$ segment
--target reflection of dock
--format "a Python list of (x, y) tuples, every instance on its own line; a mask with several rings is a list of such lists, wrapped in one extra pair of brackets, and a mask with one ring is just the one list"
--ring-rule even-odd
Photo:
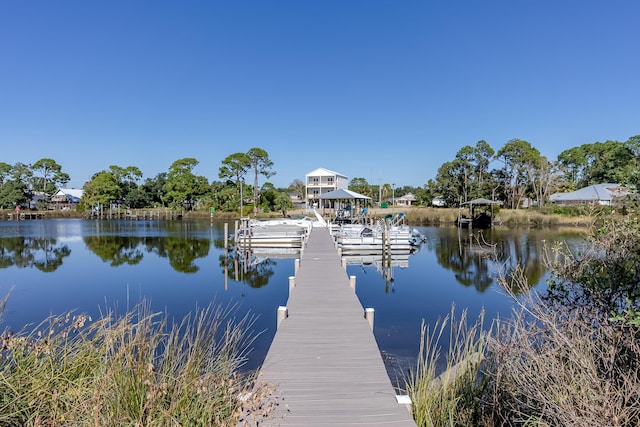
[(364, 310), (352, 288), (332, 239), (327, 230), (317, 228), (312, 231), (296, 274), (290, 283), (291, 289), (286, 308), (282, 306), (278, 313), (288, 313), (280, 318), (278, 328), (261, 370), (261, 380), (274, 386), (280, 405), (270, 419), (260, 421), (260, 425), (292, 425), (301, 426), (322, 425), (415, 426), (409, 410), (398, 402)]

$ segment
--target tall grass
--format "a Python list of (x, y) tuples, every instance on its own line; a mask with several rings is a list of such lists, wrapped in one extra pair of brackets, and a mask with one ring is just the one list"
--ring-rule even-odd
[[(422, 323), (420, 350), (416, 368), (408, 374), (405, 383), (406, 390), (412, 401), (412, 413), (417, 426), (439, 426), (478, 425), (479, 419), (478, 402), (486, 383), (480, 379), (480, 365), (488, 333), (483, 329), (484, 321), (483, 312), (473, 324), (468, 324), (466, 310), (457, 319), (454, 307), (446, 318), (437, 321), (433, 329)], [(444, 340), (448, 345), (443, 367), (442, 344)]]
[(147, 303), (143, 303), (120, 317), (110, 310), (95, 321), (84, 315), (67, 314), (50, 318), (30, 331), (14, 334), (6, 332), (1, 336), (0, 383), (0, 425), (14, 426), (103, 425), (159, 426), (172, 425), (223, 426), (234, 425), (244, 418), (262, 416), (255, 408), (267, 411), (270, 391), (267, 385), (253, 389), (253, 376), (239, 375), (239, 369), (255, 336), (247, 335), (254, 321), (248, 316), (234, 320), (232, 307), (199, 309), (179, 323), (169, 326), (166, 314), (152, 313)]

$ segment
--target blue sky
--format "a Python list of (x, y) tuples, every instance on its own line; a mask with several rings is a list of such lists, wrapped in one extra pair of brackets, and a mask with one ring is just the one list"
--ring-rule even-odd
[(265, 148), (274, 163), (273, 185), (284, 187), (320, 166), (354, 177), (362, 177), (373, 183), (421, 186), (434, 177), (440, 164), (453, 159), (460, 148), (485, 139), (496, 151), (512, 138), (526, 139), (552, 161), (563, 150), (586, 143), (609, 140), (625, 141), (640, 132), (640, 2), (633, 0), (592, 1), (588, 0), (431, 0), (153, 1), (118, 0), (100, 1), (0, 1), (0, 161), (32, 163), (43, 157), (54, 158), (71, 177), (70, 187), (81, 187), (91, 175), (112, 165), (140, 167), (145, 179), (167, 170), (176, 159), (194, 157), (200, 162), (194, 171), (214, 181), (225, 156), (254, 147)]

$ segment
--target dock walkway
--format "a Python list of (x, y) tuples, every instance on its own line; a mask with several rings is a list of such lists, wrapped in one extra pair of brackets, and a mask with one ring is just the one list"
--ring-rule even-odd
[(364, 316), (364, 310), (352, 287), (330, 235), (325, 228), (313, 228), (295, 277), (295, 287), (291, 290), (287, 305), (288, 317), (281, 321), (260, 373), (260, 380), (274, 386), (279, 402), (278, 410), (267, 420), (260, 420), (260, 425), (303, 426), (416, 426), (406, 405), (398, 403), (395, 392), (387, 373), (370, 325)]

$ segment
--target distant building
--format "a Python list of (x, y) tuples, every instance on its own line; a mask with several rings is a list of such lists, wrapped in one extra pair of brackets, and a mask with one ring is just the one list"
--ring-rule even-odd
[(38, 209), (39, 207), (46, 206), (46, 204), (49, 198), (47, 194), (43, 192), (34, 191), (33, 193), (32, 191), (32, 197), (28, 207), (31, 209)]
[(409, 207), (416, 203), (417, 198), (412, 193), (408, 193), (396, 199), (395, 198), (396, 205), (402, 207)]
[(83, 193), (83, 189), (59, 189), (50, 199), (50, 206), (54, 209), (75, 209), (80, 201), (82, 197)]
[(567, 205), (590, 204), (597, 204), (607, 206), (611, 206), (617, 199), (621, 199), (630, 194), (629, 190), (619, 184), (607, 183), (593, 185), (571, 192), (555, 193), (550, 196), (550, 201), (557, 204)]
[(322, 207), (320, 201), (315, 199), (320, 195), (339, 189), (348, 189), (348, 176), (323, 168), (319, 168), (306, 174), (306, 197), (307, 207)]

